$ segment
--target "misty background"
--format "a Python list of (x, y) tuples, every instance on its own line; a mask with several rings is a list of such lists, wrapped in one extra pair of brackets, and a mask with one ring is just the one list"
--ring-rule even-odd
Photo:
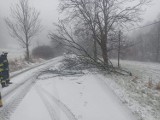
[[(43, 45), (48, 45), (52, 42), (51, 41), (48, 36), (49, 31), (54, 31), (55, 28), (54, 27), (53, 23), (57, 23), (59, 18), (60, 18), (59, 12), (58, 10), (59, 0), (30, 0), (29, 2), (30, 6), (32, 6), (37, 10), (40, 12), (40, 18), (43, 29), (34, 39), (31, 48), (32, 49), (38, 46)], [(12, 5), (13, 7), (16, 2), (17, 4), (19, 0), (1, 0), (0, 5), (0, 47), (1, 50), (5, 50), (9, 52), (13, 52), (16, 53), (11, 55), (19, 54), (23, 54), (24, 50), (15, 39), (10, 36), (6, 25), (4, 20), (5, 18), (10, 16), (10, 8)], [(138, 25), (141, 26), (153, 22), (157, 17), (160, 13), (159, 9), (160, 1), (158, 0), (152, 0), (152, 2), (146, 7), (142, 9), (145, 11), (143, 15), (142, 16), (143, 21)], [(132, 36), (134, 36), (138, 34), (140, 32), (136, 30), (128, 33), (126, 33)], [(136, 28), (138, 26), (133, 26), (133, 28)], [(141, 31), (145, 31), (144, 29)]]

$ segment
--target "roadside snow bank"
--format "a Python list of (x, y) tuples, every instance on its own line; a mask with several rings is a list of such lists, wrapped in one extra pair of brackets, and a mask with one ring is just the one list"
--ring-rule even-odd
[[(160, 120), (160, 91), (158, 90), (156, 90), (156, 85), (160, 80), (160, 66), (159, 64), (155, 64), (130, 61), (121, 61), (122, 68), (124, 68), (132, 72), (133, 74), (133, 76), (124, 76), (112, 74), (110, 75), (106, 74), (98, 76), (107, 83), (120, 98), (133, 112), (133, 113), (138, 115), (140, 120)], [(150, 83), (151, 85), (151, 86), (149, 85)], [(150, 82), (151, 79), (151, 84)]]

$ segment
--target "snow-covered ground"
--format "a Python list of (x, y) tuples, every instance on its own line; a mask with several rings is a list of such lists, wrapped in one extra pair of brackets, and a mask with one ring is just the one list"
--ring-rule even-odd
[[(105, 120), (109, 119), (116, 120), (135, 120), (134, 117), (129, 111), (119, 100), (112, 92), (112, 91), (102, 84), (100, 80), (92, 74), (86, 74), (86, 75), (75, 77), (58, 77), (42, 80), (38, 80), (35, 86), (24, 99), (21, 103), (20, 105), (13, 115), (12, 114), (11, 120), (45, 120), (43, 119), (50, 120)], [(51, 116), (48, 118), (49, 114)]]
[(2, 92), (2, 96), (4, 105), (3, 108), (0, 108), (0, 120), (5, 120), (9, 118), (12, 113), (16, 108), (20, 102), (30, 90), (34, 84), (36, 79), (36, 76), (43, 70), (56, 63), (62, 59), (61, 57), (57, 58), (56, 58), (38, 66), (28, 70), (29, 71), (21, 72), (21, 74), (18, 74), (11, 78), (11, 81), (14, 83), (10, 85), (10, 86), (3, 89)]
[[(53, 71), (61, 69), (62, 65), (61, 62), (61, 58), (56, 59), (51, 62), (34, 69), (28, 71), (13, 78), (12, 80), (14, 84), (9, 87), (3, 90), (4, 102), (4, 107), (0, 110), (0, 114), (4, 120), (9, 118), (11, 120), (45, 120), (43, 119), (50, 120), (79, 120), (77, 119), (84, 120), (98, 120), (96, 119), (104, 120), (108, 119), (117, 120), (136, 120), (134, 116), (125, 105), (123, 105), (119, 99), (112, 91), (108, 86), (104, 85), (102, 81), (98, 78), (96, 74), (91, 73), (87, 71), (82, 71), (83, 74), (68, 75), (64, 76), (59, 76), (54, 73), (48, 72), (44, 72), (48, 70)], [(19, 84), (23, 84), (16, 90), (14, 86)], [(13, 92), (7, 94), (8, 89), (13, 89)]]
[(148, 72), (152, 73), (153, 76), (157, 75), (157, 79), (152, 83), (158, 83), (158, 73), (157, 68), (158, 64), (154, 66), (154, 64), (148, 64), (137, 62), (133, 62), (123, 61), (122, 66), (129, 70), (133, 72), (133, 76), (124, 76), (112, 74), (107, 74), (101, 71), (87, 70), (86, 69), (82, 70), (64, 69), (64, 65), (62, 61), (63, 57), (59, 57), (39, 66), (33, 68), (12, 78), (13, 84), (2, 91), (4, 104), (4, 107), (0, 109), (0, 120), (159, 120), (160, 96), (160, 92), (153, 87), (149, 89), (147, 85), (148, 81), (146, 76), (150, 74)]
[[(127, 61), (123, 60), (122, 62), (121, 60), (121, 67), (124, 69), (132, 72), (133, 76), (122, 76), (113, 74), (111, 75), (105, 75), (106, 77), (111, 79), (106, 79), (105, 81), (116, 94), (122, 101), (124, 103), (131, 109), (133, 113), (137, 114), (142, 120), (160, 120), (160, 90), (156, 89), (157, 86), (160, 81), (160, 64), (156, 63), (144, 62), (131, 61)], [(118, 62), (114, 60), (113, 59), (113, 63), (115, 64)], [(101, 79), (104, 79), (104, 77), (105, 76), (101, 75)]]

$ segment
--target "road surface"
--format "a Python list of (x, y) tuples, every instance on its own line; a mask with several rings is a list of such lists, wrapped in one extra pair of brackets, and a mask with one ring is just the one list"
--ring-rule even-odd
[(45, 72), (45, 74), (40, 74), (48, 69), (57, 70), (61, 65), (62, 56), (61, 58), (57, 58), (47, 63), (40, 66), (34, 67), (27, 71), (23, 72), (12, 78), (13, 85), (8, 87), (3, 90), (3, 95), (4, 107), (0, 109), (0, 120), (136, 120), (136, 118), (130, 111), (119, 99), (112, 91), (103, 80), (97, 77), (97, 74), (93, 74), (89, 72), (85, 72), (85, 74), (78, 75), (62, 76), (55, 76), (54, 73), (49, 73)]

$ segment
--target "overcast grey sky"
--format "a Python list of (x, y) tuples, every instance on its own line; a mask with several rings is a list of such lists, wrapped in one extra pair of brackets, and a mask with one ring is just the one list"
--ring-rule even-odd
[[(58, 16), (58, 10), (57, 12), (58, 6), (58, 0), (30, 0), (30, 5), (36, 8), (41, 13), (40, 16), (41, 22), (43, 26), (44, 29), (42, 33), (38, 36), (37, 36), (36, 40), (39, 40), (39, 44), (48, 43), (49, 43), (49, 39), (47, 37), (48, 31), (54, 28), (53, 24), (51, 23), (56, 22), (57, 22)], [(18, 43), (13, 38), (9, 37), (6, 27), (6, 26), (4, 23), (3, 18), (8, 17), (10, 13), (10, 6), (15, 4), (18, 0), (0, 0), (0, 25), (1, 30), (0, 35), (1, 35), (0, 40), (0, 47), (13, 49), (17, 49), (17, 45)], [(155, 19), (160, 12), (160, 0), (152, 0), (151, 6), (150, 4), (146, 9), (146, 12), (144, 13), (143, 18), (144, 20), (142, 24), (146, 23)]]
[[(40, 10), (40, 16), (41, 22), (43, 26), (43, 30), (40, 34), (40, 35), (35, 38), (35, 41), (37, 41), (39, 40), (39, 44), (48, 43), (49, 43), (49, 39), (47, 37), (48, 31), (55, 27), (53, 25), (52, 23), (55, 22), (57, 22), (58, 16), (58, 0), (30, 0), (29, 2), (31, 6), (35, 7), (39, 12)], [(0, 0), (0, 24), (1, 28), (0, 47), (6, 48), (17, 49), (17, 41), (12, 38), (8, 35), (8, 31), (5, 24), (3, 20), (5, 17), (9, 17), (10, 13), (10, 6), (11, 6), (18, 2), (20, 0)], [(36, 43), (38, 42), (34, 42)]]

